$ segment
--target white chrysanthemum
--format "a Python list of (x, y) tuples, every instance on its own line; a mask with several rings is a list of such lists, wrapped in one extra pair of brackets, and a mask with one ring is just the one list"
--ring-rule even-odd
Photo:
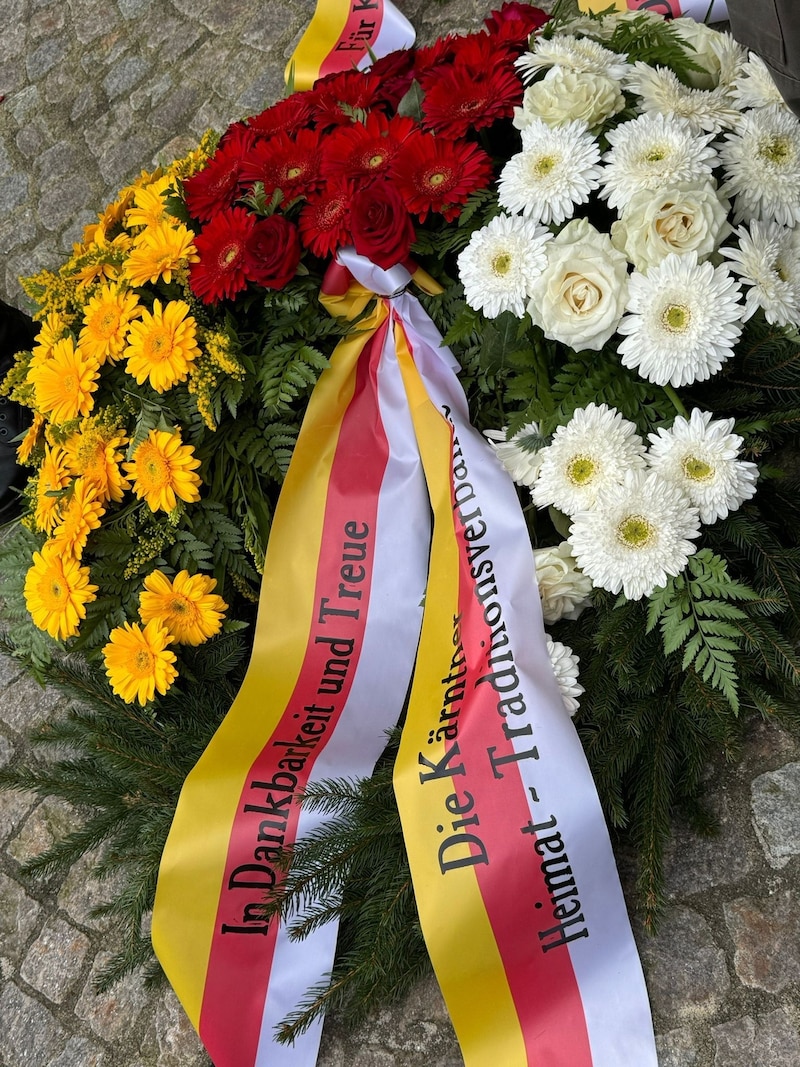
[(711, 413), (694, 408), (689, 420), (680, 416), (676, 417), (670, 430), (662, 429), (648, 435), (651, 444), (648, 456), (649, 465), (659, 476), (680, 487), (697, 508), (701, 523), (712, 523), (734, 511), (755, 494), (758, 471), (756, 464), (738, 459), (743, 439), (731, 432), (735, 419), (714, 420)]
[(719, 88), (708, 90), (687, 87), (678, 78), (673, 71), (665, 67), (653, 67), (643, 62), (636, 62), (630, 69), (626, 86), (641, 98), (640, 110), (645, 113), (656, 113), (684, 118), (696, 133), (704, 131), (717, 134), (721, 129), (733, 127), (740, 114), (726, 90)]
[(685, 181), (704, 182), (712, 177), (712, 169), (717, 161), (717, 152), (710, 144), (713, 134), (698, 135), (686, 119), (658, 114), (643, 114), (608, 133), (607, 138), (612, 147), (603, 157), (607, 164), (603, 173), (603, 189), (601, 196), (608, 199), (610, 207), (624, 207), (637, 191), (643, 189), (657, 189), (668, 182)]
[(756, 53), (750, 51), (747, 63), (743, 64), (739, 77), (734, 84), (731, 91), (732, 98), (740, 109), (757, 108), (777, 105), (788, 108), (766, 64)]
[(775, 222), (752, 221), (749, 229), (742, 226), (737, 229), (738, 245), (719, 249), (731, 262), (731, 268), (747, 287), (743, 322), (750, 317), (761, 307), (768, 322), (782, 326), (800, 326), (800, 244), (797, 239), (798, 229), (781, 226)]
[(515, 62), (525, 83), (530, 83), (540, 71), (556, 66), (580, 73), (590, 73), (603, 74), (619, 82), (624, 77), (627, 55), (611, 51), (591, 39), (577, 37), (567, 34), (554, 34), (549, 40), (541, 37), (536, 39), (533, 51), (524, 54)]
[(591, 403), (585, 408), (576, 410), (570, 422), (556, 430), (551, 443), (543, 451), (539, 476), (532, 490), (533, 502), (540, 507), (552, 506), (568, 515), (592, 507), (599, 495), (610, 486), (621, 482), (630, 468), (644, 468), (645, 444), (637, 433), (635, 424), (623, 418), (619, 412), (605, 404), (597, 405)]
[(521, 319), (525, 312), (526, 303), (531, 294), (532, 285), (546, 264), (545, 244), (553, 236), (546, 228), (531, 220), (498, 215), (484, 227), (473, 234), (468, 244), (458, 257), (458, 267), (467, 303), (476, 310), (482, 310), (487, 317), (494, 318), (508, 309)]
[(621, 589), (628, 600), (637, 600), (650, 594), (684, 569), (696, 546), (690, 542), (699, 535), (699, 513), (679, 487), (662, 480), (655, 471), (630, 470), (621, 485), (610, 486), (599, 498), (594, 508), (576, 513), (571, 526), (569, 540), (579, 566), (595, 585), (617, 594)]
[(587, 132), (585, 123), (576, 121), (554, 128), (536, 119), (522, 131), (522, 151), (509, 160), (501, 173), (498, 188), (499, 203), (508, 211), (538, 222), (559, 224), (571, 216), (575, 205), (585, 203), (590, 193), (598, 188), (602, 171), (599, 146), (595, 138)]
[(698, 263), (695, 251), (679, 256), (672, 253), (645, 274), (635, 272), (629, 279), (628, 314), (624, 315), (618, 327), (618, 332), (625, 335), (618, 348), (624, 366), (635, 369), (644, 378), (659, 385), (682, 386), (707, 379), (718, 371), (726, 360), (732, 356), (734, 345), (741, 333), (742, 306), (738, 301), (740, 286), (726, 266), (714, 267), (711, 262)]
[(584, 687), (578, 682), (579, 672), (579, 657), (567, 646), (559, 642), (553, 641), (551, 637), (546, 634), (546, 646), (565, 709), (570, 716), (574, 716), (579, 708), (579, 698), (585, 691)]
[(800, 121), (785, 107), (776, 105), (752, 110), (742, 115), (736, 132), (727, 134), (720, 148), (720, 156), (725, 169), (726, 180), (721, 189), (722, 195), (734, 198), (734, 221), (774, 220), (786, 226), (793, 226), (800, 222)]
[(563, 540), (559, 545), (533, 550), (538, 589), (541, 600), (543, 619), (547, 624), (563, 619), (575, 621), (591, 602), (592, 582), (577, 567), (568, 542)]
[(505, 430), (487, 430), (483, 433), (503, 467), (517, 484), (532, 487), (536, 480), (541, 466), (541, 451), (547, 442), (541, 436), (537, 423), (531, 422), (523, 427), (508, 440)]

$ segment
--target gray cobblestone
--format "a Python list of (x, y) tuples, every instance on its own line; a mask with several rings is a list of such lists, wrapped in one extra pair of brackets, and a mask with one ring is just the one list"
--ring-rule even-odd
[(0, 872), (0, 950), (5, 958), (16, 964), (22, 960), (27, 942), (37, 928), (42, 910), (35, 900), (30, 897), (19, 883)]
[(768, 861), (775, 868), (781, 869), (793, 858), (800, 855), (800, 763), (790, 763), (778, 769), (765, 773), (754, 780), (752, 786), (752, 804), (755, 827)]
[(764, 1016), (755, 1018), (745, 1017), (714, 1027), (712, 1032), (716, 1047), (714, 1067), (796, 1067), (800, 1060), (800, 1036), (788, 1012), (784, 1009), (779, 1009)]
[(741, 898), (725, 906), (726, 921), (735, 945), (734, 964), (738, 977), (747, 986), (773, 993), (781, 992), (789, 986), (800, 981), (800, 910), (798, 898), (792, 889), (774, 893), (766, 899)]
[(28, 951), (20, 970), (21, 977), (30, 985), (55, 1003), (61, 1004), (80, 977), (80, 970), (90, 948), (89, 938), (57, 917), (47, 923)]
[(94, 986), (96, 975), (106, 967), (113, 953), (104, 949), (97, 954), (75, 1007), (75, 1016), (87, 1022), (96, 1035), (110, 1042), (121, 1041), (134, 1025), (148, 1001), (148, 996), (137, 976), (128, 975), (107, 992), (96, 992)]
[(50, 1064), (55, 1056), (64, 1048), (69, 1036), (51, 1012), (37, 1001), (28, 996), (12, 984), (6, 983), (0, 992), (0, 1032), (3, 1036), (3, 1050), (9, 1067), (43, 1067)]

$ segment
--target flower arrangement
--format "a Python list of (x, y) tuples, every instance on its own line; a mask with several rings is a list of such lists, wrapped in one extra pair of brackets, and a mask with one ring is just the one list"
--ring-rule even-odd
[[(339, 337), (359, 325), (329, 319), (315, 300), (336, 249), (349, 245), (384, 268), (413, 258), (444, 286), (442, 296), (419, 296), (459, 360), (475, 420), (524, 494), (554, 668), (581, 735), (611, 822), (630, 829), (640, 854), (642, 898), (651, 917), (660, 903), (661, 852), (677, 802), (696, 814), (704, 761), (715, 752), (735, 753), (748, 712), (797, 723), (800, 584), (797, 428), (800, 393), (800, 124), (781, 101), (764, 66), (729, 37), (686, 19), (671, 21), (643, 12), (584, 17), (560, 3), (552, 16), (509, 2), (478, 31), (378, 59), (369, 71), (335, 74), (204, 141), (191, 156), (137, 179), (105, 210), (64, 265), (25, 281), (42, 326), (32, 353), (22, 353), (3, 388), (34, 413), (18, 457), (32, 468), (22, 524), (0, 549), (18, 653), (46, 675), (58, 646), (80, 654), (120, 699), (112, 707), (166, 723), (219, 649), (246, 643), (273, 510), (308, 395)], [(368, 827), (374, 790), (349, 810)], [(316, 854), (299, 852), (302, 893)]]

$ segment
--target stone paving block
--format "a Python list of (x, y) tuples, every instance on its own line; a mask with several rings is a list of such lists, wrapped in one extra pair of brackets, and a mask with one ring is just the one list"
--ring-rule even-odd
[(125, 1034), (131, 1031), (150, 997), (143, 987), (139, 975), (129, 975), (118, 982), (107, 992), (97, 993), (94, 989), (94, 977), (107, 965), (113, 953), (103, 950), (95, 958), (93, 965), (74, 1010), (77, 1017), (87, 1022), (96, 1035), (109, 1042), (122, 1041)]
[(657, 1036), (656, 1043), (659, 1067), (694, 1067), (698, 1062), (698, 1051), (693, 1033), (689, 1028), (680, 1028), (661, 1035)]
[(7, 982), (0, 992), (0, 1030), (4, 1055), (9, 1067), (49, 1067), (56, 1055), (66, 1046), (69, 1036), (49, 1010), (17, 988), (14, 984)]
[(121, 889), (123, 881), (122, 876), (113, 874), (101, 880), (94, 875), (93, 871), (98, 856), (94, 852), (83, 855), (69, 871), (61, 885), (57, 900), (58, 905), (68, 916), (74, 922), (91, 929), (108, 930), (114, 921), (106, 917), (96, 918), (91, 915), (92, 910), (114, 898), (116, 892)]
[(26, 735), (35, 727), (47, 719), (60, 700), (60, 696), (54, 689), (45, 689), (29, 675), (22, 674), (15, 678), (13, 686), (8, 686), (2, 696), (2, 704), (0, 708), (0, 714), (4, 723), (21, 734)]
[(159, 995), (149, 1015), (151, 1020), (141, 1043), (141, 1056), (145, 1063), (151, 1062), (160, 1067), (210, 1067), (210, 1060), (203, 1048), (200, 1040), (172, 990), (168, 989)]
[(38, 801), (36, 795), (28, 791), (4, 789), (0, 791), (0, 844), (5, 844), (17, 831)]
[(36, 900), (29, 896), (21, 885), (0, 871), (0, 950), (5, 958), (9, 959), (12, 963), (17, 963), (21, 960), (27, 943), (39, 924), (42, 910)]
[(75, 808), (66, 801), (56, 797), (46, 797), (31, 812), (23, 824), (19, 832), (11, 841), (6, 850), (19, 864), (24, 864), (45, 852), (52, 844), (61, 839), (81, 824), (81, 820)]
[(711, 1016), (723, 1002), (730, 987), (730, 980), (723, 951), (715, 941), (709, 923), (697, 912), (685, 906), (672, 906), (666, 909), (659, 932), (656, 936), (639, 938), (638, 943), (647, 981), (652, 1006), (656, 1014), (680, 1022)]
[(742, 898), (725, 905), (725, 919), (735, 946), (734, 963), (737, 975), (744, 985), (773, 993), (781, 992), (793, 983), (800, 981), (800, 898), (794, 890), (788, 889), (768, 897), (756, 898)]
[(61, 1004), (79, 979), (82, 965), (91, 946), (88, 937), (58, 917), (47, 923), (29, 949), (20, 970), (21, 977), (30, 985), (56, 1004)]
[(108, 1061), (104, 1050), (84, 1037), (74, 1037), (69, 1040), (64, 1048), (56, 1057), (48, 1063), (46, 1067), (107, 1067), (113, 1067)]
[(755, 828), (768, 862), (774, 868), (781, 869), (793, 858), (800, 855), (800, 762), (789, 763), (777, 770), (768, 772), (756, 778), (751, 786), (753, 816)]
[(712, 1034), (716, 1047), (713, 1067), (796, 1067), (800, 1062), (800, 1036), (788, 1012), (784, 1009), (779, 1009), (755, 1019), (748, 1016), (728, 1022), (712, 1028)]
[(698, 835), (684, 825), (677, 825), (665, 855), (665, 889), (670, 898), (681, 897), (703, 892), (718, 886), (733, 884), (741, 880), (752, 870), (753, 862), (747, 850), (742, 848), (742, 827), (749, 831), (749, 813), (741, 803), (737, 811), (732, 810), (730, 798), (724, 794), (716, 794), (709, 802), (709, 809), (718, 820), (719, 830), (715, 835)]

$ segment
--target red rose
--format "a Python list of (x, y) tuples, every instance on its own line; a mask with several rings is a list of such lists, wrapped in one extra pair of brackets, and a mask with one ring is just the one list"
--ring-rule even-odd
[(301, 255), (301, 244), (296, 226), (282, 215), (273, 215), (257, 220), (247, 240), (245, 251), (245, 268), (248, 278), (257, 284), (266, 288), (281, 289), (294, 277)]
[(364, 187), (354, 194), (351, 203), (351, 228), (352, 238), (356, 251), (383, 269), (388, 269), (406, 258), (415, 237), (414, 227), (402, 196), (388, 181), (378, 181)]
[(521, 43), (526, 40), (532, 32), (538, 29), (548, 21), (550, 17), (548, 13), (534, 6), (514, 0), (508, 0), (500, 9), (492, 12), (486, 19), (484, 24), (491, 33), (500, 35), (504, 40), (516, 40)]

